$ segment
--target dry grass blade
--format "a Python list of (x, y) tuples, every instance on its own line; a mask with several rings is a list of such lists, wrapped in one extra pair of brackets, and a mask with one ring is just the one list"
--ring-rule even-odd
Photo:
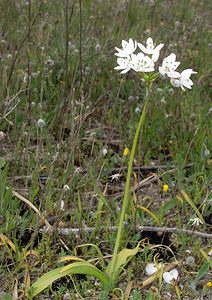
[(29, 266), (27, 263), (25, 269), (24, 282), (25, 288), (25, 292), (26, 294), (27, 290), (30, 286), (31, 282), (30, 281), (30, 277)]
[(125, 296), (124, 300), (128, 300), (129, 299), (133, 284), (132, 281), (129, 281), (125, 292)]
[(119, 300), (119, 299), (113, 292), (111, 295), (113, 299), (114, 300)]
[(10, 247), (16, 254), (16, 248), (14, 244), (8, 237), (1, 233), (0, 236), (1, 241), (2, 239), (3, 244), (7, 244), (9, 247), (10, 245)]
[(15, 281), (13, 292), (13, 300), (18, 300), (18, 281), (16, 278)]
[(160, 225), (161, 225), (161, 223), (158, 217), (151, 211), (147, 208), (141, 205), (139, 205), (138, 208), (139, 208), (146, 212)]
[(60, 258), (59, 261), (59, 262), (70, 261), (70, 260), (73, 261), (85, 261), (85, 260), (78, 257), (69, 255), (70, 256), (65, 256)]
[(27, 199), (15, 191), (13, 190), (12, 192), (13, 196), (14, 196), (25, 203), (35, 211), (37, 215), (41, 218), (41, 221), (43, 221), (49, 230), (52, 226), (50, 224), (37, 208), (36, 206)]
[[(13, 190), (12, 192), (13, 196), (17, 197), (17, 198), (25, 203), (34, 210), (36, 214), (40, 217), (42, 222), (44, 222), (44, 224), (45, 224), (47, 228), (44, 230), (47, 231), (53, 230), (53, 228), (48, 221), (37, 208), (36, 206), (27, 199), (15, 191)], [(62, 239), (60, 239), (60, 241), (64, 248), (68, 251), (69, 251), (69, 249)]]

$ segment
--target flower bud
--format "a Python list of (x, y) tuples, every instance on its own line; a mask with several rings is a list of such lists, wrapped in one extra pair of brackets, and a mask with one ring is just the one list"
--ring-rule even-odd
[(124, 149), (123, 156), (127, 156), (129, 153), (129, 148), (125, 147), (127, 148)]
[(167, 184), (164, 184), (163, 187), (163, 192), (166, 193), (167, 192), (169, 188)]

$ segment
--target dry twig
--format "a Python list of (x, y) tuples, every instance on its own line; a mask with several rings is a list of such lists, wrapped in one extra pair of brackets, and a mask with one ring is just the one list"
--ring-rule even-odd
[[(212, 238), (212, 234), (202, 232), (198, 231), (189, 230), (185, 229), (180, 229), (175, 227), (171, 228), (165, 227), (142, 226), (137, 226), (139, 225), (135, 226), (135, 230), (140, 232), (147, 231), (152, 232), (150, 231), (159, 232), (166, 232), (171, 233), (192, 235), (197, 236), (203, 238)], [(79, 234), (81, 230), (82, 229), (76, 228), (57, 228), (58, 233), (64, 236), (66, 236), (72, 233), (75, 234)], [(119, 226), (111, 226), (109, 227), (103, 227), (101, 228), (102, 230), (117, 231), (118, 227)], [(90, 233), (96, 230), (96, 228), (94, 227), (86, 227), (82, 230), (86, 233)]]

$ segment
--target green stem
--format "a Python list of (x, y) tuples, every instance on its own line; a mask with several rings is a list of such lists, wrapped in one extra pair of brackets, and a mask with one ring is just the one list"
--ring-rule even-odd
[(127, 177), (124, 196), (122, 207), (119, 220), (118, 229), (115, 245), (111, 262), (111, 276), (113, 281), (115, 280), (114, 275), (117, 272), (114, 272), (115, 267), (119, 248), (121, 239), (122, 237), (123, 223), (125, 216), (126, 210), (128, 206), (129, 198), (130, 186), (130, 182), (132, 171), (133, 163), (135, 155), (136, 148), (138, 141), (139, 135), (144, 122), (148, 104), (149, 102), (150, 96), (151, 82), (148, 82), (147, 93), (147, 94), (143, 109), (135, 134), (129, 162), (128, 167)]

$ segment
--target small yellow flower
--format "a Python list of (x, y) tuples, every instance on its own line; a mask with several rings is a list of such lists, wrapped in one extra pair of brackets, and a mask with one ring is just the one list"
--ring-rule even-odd
[(210, 288), (212, 287), (212, 282), (210, 281), (208, 282), (207, 282), (206, 286)]
[(169, 187), (167, 184), (164, 184), (163, 187), (163, 192), (167, 193), (166, 192), (168, 191)]
[(127, 156), (129, 153), (129, 148), (125, 147), (127, 148), (124, 149), (123, 156)]

